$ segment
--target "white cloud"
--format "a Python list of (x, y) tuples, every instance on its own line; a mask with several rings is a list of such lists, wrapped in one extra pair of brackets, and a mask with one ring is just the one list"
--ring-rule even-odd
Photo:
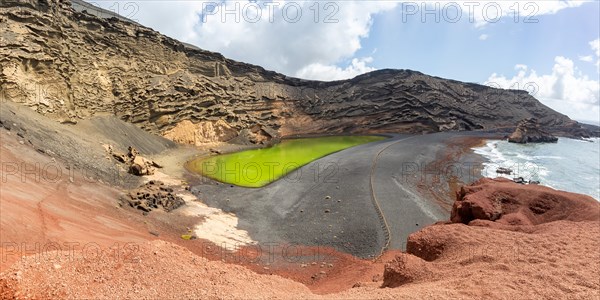
[(488, 39), (489, 35), (485, 34), (481, 34), (479, 37), (479, 41), (480, 40), (484, 41)]
[(517, 64), (516, 66), (515, 64), (515, 69), (517, 70), (521, 69), (525, 69), (525, 71), (528, 67), (527, 65), (521, 64)]
[(476, 26), (481, 27), (491, 23), (498, 23), (502, 18), (511, 19), (515, 22), (524, 23), (539, 23), (539, 16), (555, 14), (563, 9), (581, 6), (583, 3), (592, 1), (576, 1), (554, 0), (545, 0), (543, 1), (495, 1), (475, 3), (471, 2), (462, 2), (463, 11), (467, 13), (472, 12), (469, 16), (472, 16)]
[[(310, 79), (331, 77), (352, 76), (374, 69), (366, 66), (370, 59), (359, 59), (343, 69), (338, 66), (341, 62), (354, 58), (355, 53), (361, 48), (361, 39), (368, 37), (374, 14), (393, 9), (398, 4), (386, 1), (368, 2), (361, 1), (347, 2), (276, 1), (261, 1), (254, 3), (247, 1), (135, 1), (138, 11), (132, 18), (169, 36), (207, 50), (219, 52), (229, 58), (254, 64), (292, 76), (314, 76)], [(313, 71), (320, 68), (332, 70), (335, 74), (324, 76)], [(97, 2), (102, 6), (109, 9), (113, 2)], [(125, 15), (124, 10), (120, 9), (121, 14)], [(215, 6), (215, 10), (206, 9)]]
[(527, 90), (535, 97), (552, 108), (568, 115), (572, 118), (580, 120), (591, 120), (597, 122), (599, 121), (600, 90), (600, 82), (587, 76), (582, 74), (577, 68), (572, 60), (558, 55), (555, 59), (552, 74), (538, 75), (536, 71), (527, 67), (526, 65), (519, 65), (515, 66), (517, 74), (512, 77), (506, 77), (495, 73), (490, 76), (486, 83), (491, 86), (506, 88)]
[(356, 58), (352, 59), (351, 64), (345, 68), (341, 68), (334, 65), (326, 65), (318, 63), (311, 64), (301, 69), (297, 72), (297, 76), (304, 78), (309, 78), (317, 80), (325, 80), (325, 81), (346, 79), (375, 70), (376, 69), (366, 65), (372, 62), (372, 57), (367, 57), (365, 58)]
[(590, 47), (592, 50), (594, 54), (593, 55), (581, 56), (579, 58), (581, 61), (590, 62), (590, 63), (594, 61), (594, 55), (596, 59), (596, 60), (595, 64), (597, 68), (598, 72), (600, 72), (600, 39), (597, 39), (590, 42), (589, 43)]
[(600, 57), (600, 39), (595, 39), (597, 40), (592, 41), (589, 43), (591, 48), (595, 51), (595, 55), (598, 57)]
[(600, 39), (596, 39), (596, 40), (589, 42), (590, 46), (595, 53), (596, 57), (596, 65), (600, 73)]
[(93, 0), (85, 0), (85, 1), (121, 15), (160, 32), (166, 35), (177, 39), (181, 41), (187, 41), (193, 36), (194, 28), (200, 20), (198, 14), (202, 12), (203, 3), (208, 1), (121, 1)]
[[(368, 36), (372, 22), (373, 15), (393, 8), (397, 3), (383, 2), (345, 2), (341, 3), (329, 2), (295, 2), (277, 1), (278, 6), (272, 10), (272, 17), (263, 7), (263, 17), (255, 23), (250, 23), (242, 17), (239, 22), (218, 14), (207, 16), (207, 22), (196, 27), (194, 37), (188, 41), (203, 48), (220, 52), (230, 58), (256, 64), (290, 75), (313, 79), (330, 77), (337, 78), (342, 75), (353, 76), (357, 71), (373, 69), (360, 65), (367, 62), (363, 59), (342, 70), (336, 65), (345, 60), (352, 58), (361, 47), (361, 39)], [(219, 9), (235, 10), (235, 2), (227, 2)], [(336, 73), (327, 76), (314, 72), (318, 69), (334, 71)], [(290, 22), (296, 16), (295, 11), (302, 11), (297, 22)], [(241, 9), (246, 2), (242, 2)], [(315, 12), (318, 6), (319, 13)], [(285, 16), (287, 11), (287, 21)]]
[[(379, 13), (391, 10), (398, 6), (402, 1), (290, 1), (286, 0), (258, 1), (259, 9), (248, 1), (219, 0), (207, 1), (138, 1), (121, 2), (97, 0), (89, 0), (105, 8), (112, 10), (181, 41), (194, 44), (201, 48), (222, 53), (226, 57), (254, 64), (289, 75), (310, 78), (322, 78), (327, 77), (310, 70), (323, 69), (334, 70), (335, 74), (328, 77), (337, 78), (343, 74), (350, 76), (361, 70), (371, 70), (364, 59), (359, 59), (356, 64), (340, 67), (340, 63), (356, 57), (356, 53), (361, 47), (361, 40), (368, 37), (374, 16)], [(445, 5), (459, 5), (461, 9), (462, 19), (469, 18), (479, 28), (498, 18), (511, 19), (516, 12), (519, 16), (527, 16), (533, 13), (533, 21), (538, 15), (552, 14), (569, 7), (580, 6), (584, 1), (547, 0), (522, 2), (508, 1), (497, 1), (491, 4), (468, 1), (438, 1), (442, 16), (450, 16), (453, 12), (451, 7), (444, 11)], [(210, 4), (217, 4), (217, 10), (213, 13), (205, 11), (204, 15), (206, 22), (202, 22), (203, 10)], [(289, 22), (299, 7), (301, 14), (297, 23)], [(413, 18), (420, 23), (423, 10), (420, 6), (418, 13)], [(237, 12), (221, 15), (226, 10), (230, 12), (235, 11), (238, 6)], [(253, 20), (259, 10), (260, 20)], [(420, 1), (405, 1), (418, 5)], [(479, 39), (487, 39), (488, 35), (481, 35)], [(423, 2), (427, 5), (436, 5), (431, 2)], [(283, 16), (286, 10), (288, 22)], [(338, 22), (326, 24), (326, 20)], [(265, 3), (271, 3), (271, 9)], [(361, 63), (365, 63), (365, 67), (361, 67)]]
[(445, 0), (443, 1), (405, 1), (403, 5), (411, 16), (427, 20), (434, 20), (433, 14), (425, 15), (425, 10), (437, 9), (442, 12), (441, 18), (447, 21), (455, 18), (456, 14), (456, 8), (460, 6), (462, 16), (458, 19), (467, 19), (478, 27), (482, 27), (491, 23), (495, 23), (499, 22), (503, 19), (507, 20), (511, 19), (520, 23), (539, 23), (539, 16), (555, 14), (560, 11), (567, 8), (577, 7), (587, 2), (592, 2), (592, 0), (553, 0), (531, 1), (459, 1)]

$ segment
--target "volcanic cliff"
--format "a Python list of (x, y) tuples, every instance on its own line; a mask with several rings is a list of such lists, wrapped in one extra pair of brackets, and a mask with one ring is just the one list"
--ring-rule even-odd
[(4, 0), (0, 5), (0, 65), (3, 69), (0, 78), (2, 99), (22, 103), (43, 114), (64, 122), (72, 122), (95, 115), (110, 114), (181, 143), (197, 144), (235, 139), (242, 141), (263, 142), (282, 136), (331, 133), (418, 132), (489, 129), (505, 127), (513, 128), (522, 119), (536, 117), (545, 128), (567, 134), (581, 130), (578, 123), (542, 104), (525, 91), (505, 90), (439, 78), (408, 70), (379, 70), (348, 80), (329, 82), (311, 81), (288, 77), (256, 66), (227, 59), (220, 54), (195, 48), (121, 17), (99, 17), (89, 12), (80, 1), (58, 0)]

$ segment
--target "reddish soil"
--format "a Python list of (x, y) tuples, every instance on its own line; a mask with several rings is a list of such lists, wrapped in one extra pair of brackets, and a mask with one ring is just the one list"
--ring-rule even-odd
[(107, 185), (99, 179), (89, 179), (83, 170), (69, 170), (66, 164), (19, 143), (19, 139), (5, 130), (0, 129), (0, 162), (2, 166), (0, 196), (0, 272), (5, 270), (22, 256), (56, 250), (73, 250), (110, 251), (111, 247), (127, 248), (142, 244), (155, 239), (165, 240), (192, 248), (198, 254), (211, 259), (220, 259), (222, 253), (208, 251), (214, 244), (201, 239), (190, 241), (182, 240), (180, 235), (189, 233), (187, 229), (198, 223), (199, 219), (180, 215), (175, 216), (160, 210), (156, 210), (145, 216), (138, 210), (126, 206), (120, 207), (118, 199), (124, 191)]
[(13, 138), (2, 131), (1, 159), (2, 167), (2, 188), (0, 192), (0, 224), (2, 228), (0, 238), (0, 249), (2, 253), (0, 269), (4, 270), (23, 255), (58, 249), (106, 248), (114, 244), (141, 243), (150, 240), (153, 236), (143, 229), (143, 223), (117, 207), (116, 202), (118, 191), (84, 178), (82, 173), (76, 173), (71, 176), (65, 166), (48, 157), (20, 144)]
[[(458, 224), (430, 226), (418, 233), (420, 237), (444, 244), (444, 251), (435, 261), (429, 262), (404, 253), (387, 267), (397, 269), (396, 278), (409, 278), (395, 282), (391, 271), (386, 272), (386, 282), (395, 288), (380, 288), (381, 282), (366, 281), (338, 293), (324, 295), (325, 298), (354, 299), (376, 298), (393, 299), (485, 298), (494, 299), (544, 299), (552, 298), (593, 299), (598, 296), (600, 271), (598, 250), (599, 222), (586, 222), (559, 221), (536, 226), (534, 231), (525, 233)], [(106, 252), (89, 260), (89, 254), (77, 252), (47, 253), (42, 260), (35, 256), (27, 257), (1, 276), (2, 298), (57, 298), (204, 298), (320, 298), (302, 284), (278, 276), (257, 274), (245, 268), (216, 261), (209, 261), (171, 243), (156, 241), (143, 244), (134, 251)], [(408, 262), (398, 267), (397, 262)]]

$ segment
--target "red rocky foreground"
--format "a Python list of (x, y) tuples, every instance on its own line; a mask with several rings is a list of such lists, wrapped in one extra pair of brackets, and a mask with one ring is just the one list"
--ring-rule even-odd
[[(460, 190), (452, 214), (452, 222), (441, 223), (427, 227), (409, 236), (407, 253), (400, 254), (383, 266), (381, 262), (357, 262), (356, 266), (348, 265), (343, 272), (323, 278), (318, 292), (297, 282), (275, 275), (258, 274), (240, 266), (207, 260), (182, 247), (165, 241), (157, 240), (144, 244), (130, 253), (104, 252), (90, 260), (88, 254), (76, 251), (50, 253), (25, 257), (0, 275), (0, 295), (2, 299), (79, 298), (231, 298), (406, 298), (410, 299), (477, 298), (503, 299), (510, 298), (554, 298), (589, 299), (598, 297), (600, 272), (600, 242), (599, 203), (587, 196), (553, 190), (542, 186), (520, 185), (504, 180), (483, 179)], [(337, 293), (321, 295), (329, 283)], [(366, 277), (382, 271), (384, 276)]]

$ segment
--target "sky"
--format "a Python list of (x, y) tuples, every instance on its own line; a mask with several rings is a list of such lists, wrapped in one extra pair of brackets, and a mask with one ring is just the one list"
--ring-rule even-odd
[(548, 106), (577, 120), (589, 123), (600, 123), (600, 66), (600, 4), (596, 1), (567, 1), (563, 0), (523, 1), (305, 1), (171, 1), (150, 0), (142, 1), (89, 0), (89, 2), (118, 13), (169, 36), (207, 50), (219, 52), (229, 58), (258, 65), (290, 76), (320, 80), (334, 80), (350, 78), (373, 70), (390, 68), (416, 70), (430, 75), (504, 88), (524, 89)]

